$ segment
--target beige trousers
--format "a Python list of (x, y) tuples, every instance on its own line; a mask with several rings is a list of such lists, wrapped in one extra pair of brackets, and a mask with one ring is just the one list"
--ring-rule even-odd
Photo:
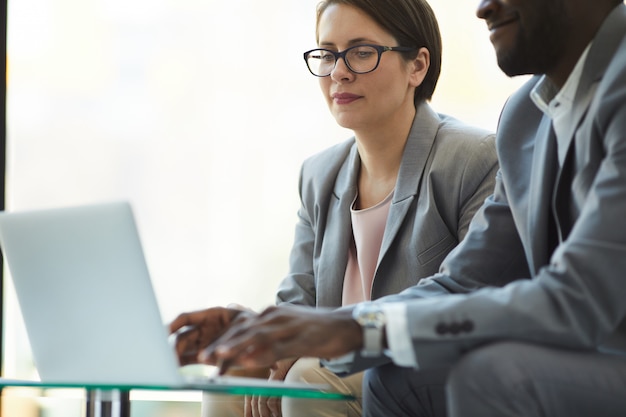
[[(333, 400), (306, 399), (283, 397), (281, 406), (283, 417), (360, 417), (362, 412), (361, 403), (362, 382), (363, 374), (360, 373), (341, 378), (319, 365), (319, 360), (315, 358), (300, 358), (290, 369), (285, 380), (295, 382), (304, 382), (314, 384), (329, 384), (334, 391), (353, 396), (357, 399), (353, 401)], [(202, 417), (244, 417), (244, 396), (215, 395), (206, 392), (203, 397), (202, 410)]]

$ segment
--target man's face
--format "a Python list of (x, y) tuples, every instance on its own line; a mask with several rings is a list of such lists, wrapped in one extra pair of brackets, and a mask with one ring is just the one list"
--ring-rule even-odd
[(543, 74), (550, 71), (560, 59), (569, 32), (568, 17), (566, 7), (567, 0), (482, 0), (477, 11), (478, 17), (485, 20), (490, 31), (490, 39), (495, 49), (498, 63), (503, 72), (510, 76), (525, 74)]

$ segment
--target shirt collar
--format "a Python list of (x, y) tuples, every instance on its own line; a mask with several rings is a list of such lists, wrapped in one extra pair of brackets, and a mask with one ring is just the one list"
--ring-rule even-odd
[(549, 78), (544, 75), (533, 89), (530, 94), (531, 99), (539, 109), (547, 115), (552, 118), (554, 108), (550, 105), (556, 103), (568, 104), (572, 103), (579, 85), (586, 59), (588, 55), (591, 44), (589, 44), (583, 52), (578, 60), (576, 65), (563, 86), (560, 90), (557, 87)]

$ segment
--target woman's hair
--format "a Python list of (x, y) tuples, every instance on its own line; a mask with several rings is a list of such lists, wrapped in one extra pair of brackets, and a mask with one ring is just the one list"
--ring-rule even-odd
[[(324, 0), (318, 4), (317, 13), (317, 25), (319, 25), (320, 19), (325, 10), (331, 5), (336, 4), (350, 5), (363, 11), (394, 37), (400, 46), (410, 46), (418, 48), (425, 47), (430, 53), (430, 67), (422, 83), (415, 91), (414, 101), (416, 105), (432, 98), (441, 70), (441, 62), (442, 46), (441, 37), (437, 20), (429, 4), (424, 0)], [(406, 59), (414, 59), (417, 55), (417, 50), (413, 52), (403, 53)], [(319, 42), (319, 33), (316, 29), (316, 38)]]

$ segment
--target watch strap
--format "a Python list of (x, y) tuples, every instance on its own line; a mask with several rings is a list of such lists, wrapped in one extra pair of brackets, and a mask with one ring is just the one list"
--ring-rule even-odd
[(364, 357), (370, 357), (379, 356), (382, 352), (382, 328), (363, 326), (363, 348), (360, 354)]

